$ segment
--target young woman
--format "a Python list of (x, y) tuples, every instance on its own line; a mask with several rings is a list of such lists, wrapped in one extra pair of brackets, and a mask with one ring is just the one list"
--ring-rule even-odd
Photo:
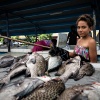
[(89, 62), (96, 63), (97, 61), (97, 53), (96, 46), (96, 42), (90, 35), (89, 37), (89, 32), (93, 29), (94, 23), (94, 21), (90, 15), (86, 14), (80, 16), (79, 17), (76, 22), (77, 26), (77, 31), (80, 37), (80, 39), (78, 39), (77, 43), (74, 49), (74, 52), (69, 52), (69, 56), (72, 57), (77, 56), (75, 55), (80, 55), (83, 61), (88, 61)]

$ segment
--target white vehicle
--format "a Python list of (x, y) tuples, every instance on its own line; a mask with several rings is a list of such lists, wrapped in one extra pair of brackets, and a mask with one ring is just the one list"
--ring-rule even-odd
[(14, 45), (20, 45), (24, 43), (18, 42), (13, 42)]

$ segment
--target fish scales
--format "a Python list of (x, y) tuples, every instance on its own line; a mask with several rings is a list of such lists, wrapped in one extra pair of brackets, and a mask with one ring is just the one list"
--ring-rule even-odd
[(88, 62), (84, 62), (81, 67), (78, 74), (75, 79), (76, 81), (84, 77), (85, 76), (92, 76), (94, 74), (95, 70), (96, 69), (92, 66), (93, 65)]
[[(88, 84), (84, 85), (76, 85), (72, 87), (66, 88), (65, 91), (63, 91), (59, 97), (58, 96), (57, 100), (77, 100), (72, 98), (74, 98), (74, 97), (80, 94), (81, 94), (81, 92), (85, 89), (91, 89), (91, 85), (90, 84), (86, 85)], [(83, 100), (83, 99), (82, 98), (82, 100)]]
[(47, 68), (46, 67), (46, 63), (45, 58), (41, 55), (37, 53), (36, 54), (35, 52), (31, 54), (27, 62), (26, 63), (27, 69), (28, 67), (30, 74), (31, 72), (31, 77), (41, 76), (44, 75)]
[(60, 79), (64, 80), (62, 81), (66, 83), (70, 76), (71, 78), (72, 74), (73, 76), (77, 76), (76, 75), (78, 72), (80, 68), (80, 60), (81, 60), (79, 56), (77, 56), (69, 60), (71, 62), (67, 64), (66, 64), (65, 68), (65, 72), (60, 76)]
[(26, 97), (21, 100), (54, 100), (64, 91), (65, 87), (64, 83), (60, 80), (59, 81), (53, 80), (51, 81), (49, 81), (46, 83), (41, 87), (39, 87), (29, 95)]

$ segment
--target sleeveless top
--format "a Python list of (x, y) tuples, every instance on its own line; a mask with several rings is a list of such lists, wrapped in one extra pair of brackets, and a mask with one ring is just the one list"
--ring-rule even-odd
[(75, 54), (79, 55), (83, 61), (85, 61), (89, 62), (90, 61), (89, 56), (89, 49), (82, 46), (80, 46), (76, 45), (74, 49)]

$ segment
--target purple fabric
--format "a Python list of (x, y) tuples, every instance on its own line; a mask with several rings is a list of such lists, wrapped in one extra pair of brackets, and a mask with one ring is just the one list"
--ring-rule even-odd
[[(34, 45), (33, 49), (32, 47), (32, 52), (43, 51), (41, 50), (45, 50), (47, 49), (41, 46)], [(34, 44), (44, 45), (42, 46), (48, 46), (49, 47), (44, 40), (40, 40), (42, 41), (38, 41)]]

